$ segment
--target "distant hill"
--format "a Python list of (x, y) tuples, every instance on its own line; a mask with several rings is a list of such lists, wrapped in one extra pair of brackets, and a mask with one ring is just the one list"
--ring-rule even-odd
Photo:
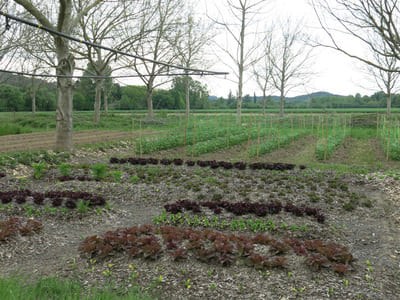
[[(304, 102), (309, 100), (313, 98), (333, 97), (343, 97), (340, 95), (338, 95), (323, 91), (318, 91), (320, 92), (316, 92), (309, 94), (305, 95), (301, 95), (293, 97), (288, 97), (285, 99), (291, 102)], [(278, 99), (279, 101), (279, 96)]]
[[(31, 85), (31, 77), (24, 76), (11, 74), (7, 73), (1, 73), (0, 71), (0, 84), (7, 84), (24, 88), (30, 87)], [(41, 85), (41, 86), (45, 86), (49, 89), (56, 89), (57, 87), (56, 83), (54, 82), (49, 82), (38, 78), (33, 79)]]
[[(300, 103), (305, 102), (313, 98), (334, 97), (343, 97), (340, 95), (334, 94), (324, 91), (318, 91), (320, 92), (315, 92), (310, 94), (294, 96), (295, 97), (286, 97), (286, 101), (293, 103), (295, 102)], [(271, 97), (272, 101), (277, 102), (279, 102), (280, 97), (275, 95)], [(218, 99), (220, 97), (210, 95), (209, 98), (210, 101), (214, 101)], [(257, 101), (261, 101), (263, 97), (258, 96), (256, 97)], [(250, 98), (253, 99), (253, 97)]]

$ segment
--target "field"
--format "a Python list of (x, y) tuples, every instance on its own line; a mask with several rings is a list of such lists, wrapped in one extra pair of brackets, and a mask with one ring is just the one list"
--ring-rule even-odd
[[(1, 299), (11, 299), (11, 293), (38, 298), (101, 299), (124, 297), (128, 299), (328, 299), (397, 299), (400, 292), (400, 169), (399, 116), (395, 114), (389, 118), (379, 113), (312, 113), (288, 114), (284, 119), (270, 113), (245, 114), (239, 126), (231, 113), (194, 113), (187, 123), (182, 114), (163, 112), (159, 114), (157, 123), (147, 123), (141, 114), (115, 112), (104, 117), (98, 127), (91, 126), (91, 114), (75, 113), (76, 149), (72, 154), (51, 152), (54, 131), (51, 114), (38, 114), (34, 117), (24, 113), (0, 115), (0, 152), (0, 262), (4, 278), (0, 282)], [(33, 293), (15, 283), (13, 278), (38, 285)], [(59, 281), (67, 284), (58, 288)], [(108, 293), (101, 297), (96, 293)]]

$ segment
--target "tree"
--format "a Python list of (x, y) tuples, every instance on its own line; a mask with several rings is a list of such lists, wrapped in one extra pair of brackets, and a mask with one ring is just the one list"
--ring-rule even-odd
[[(187, 22), (182, 26), (183, 28), (181, 31), (181, 37), (178, 42), (175, 48), (178, 53), (178, 57), (182, 65), (186, 68), (191, 68), (195, 66), (200, 63), (202, 56), (203, 49), (209, 42), (211, 38), (209, 37), (210, 28), (203, 25), (199, 20), (195, 20), (193, 16), (194, 15), (193, 8), (190, 8), (188, 13)], [(190, 110), (190, 91), (191, 79), (189, 75), (186, 75), (185, 88), (185, 110), (186, 120), (190, 119), (189, 118)]]
[(267, 31), (266, 37), (263, 42), (264, 44), (262, 48), (263, 53), (262, 57), (258, 63), (254, 64), (253, 69), (253, 73), (255, 77), (258, 86), (262, 92), (262, 102), (263, 114), (265, 115), (266, 110), (267, 94), (267, 90), (271, 89), (273, 85), (272, 82), (272, 65), (269, 53), (271, 52), (272, 35), (272, 31)]
[(145, 109), (146, 107), (146, 87), (144, 86), (126, 86), (121, 89), (121, 91), (120, 109)]
[(244, 77), (244, 72), (256, 62), (259, 58), (253, 56), (256, 52), (258, 43), (255, 43), (249, 47), (247, 42), (249, 37), (249, 28), (254, 22), (254, 16), (259, 12), (260, 6), (268, 1), (266, 0), (239, 0), (235, 1), (231, 0), (226, 0), (226, 4), (228, 9), (228, 14), (225, 9), (223, 15), (220, 11), (220, 16), (221, 20), (214, 20), (215, 23), (223, 27), (229, 36), (234, 42), (234, 47), (226, 45), (217, 44), (222, 51), (230, 57), (230, 59), (234, 64), (234, 68), (231, 68), (237, 80), (238, 87), (237, 96), (237, 121), (241, 123), (241, 115)]
[(385, 92), (386, 96), (386, 112), (388, 116), (391, 114), (392, 100), (392, 96), (395, 89), (397, 85), (399, 79), (400, 73), (395, 71), (398, 67), (398, 60), (396, 57), (388, 55), (386, 56), (381, 55), (375, 51), (374, 55), (375, 61), (381, 66), (385, 69), (378, 68), (368, 65), (368, 69), (371, 75), (374, 79), (377, 85), (381, 90)]
[[(142, 57), (150, 57), (152, 60), (140, 61), (135, 61), (132, 63), (138, 75), (145, 85), (147, 90), (146, 99), (147, 107), (148, 111), (147, 116), (150, 120), (154, 118), (153, 103), (153, 93), (156, 87), (163, 85), (171, 79), (157, 81), (161, 75), (168, 73), (168, 64), (173, 63), (176, 59), (176, 51), (174, 48), (177, 43), (177, 39), (179, 36), (179, 27), (182, 23), (180, 19), (181, 4), (181, 0), (157, 0), (152, 11), (145, 15), (144, 18), (149, 18), (150, 22), (146, 24), (152, 29), (146, 34), (139, 35), (140, 40), (131, 45), (135, 54)], [(160, 64), (156, 61), (161, 61), (166, 64)], [(145, 19), (143, 22), (147, 22)]]
[[(84, 39), (93, 43), (111, 47), (116, 50), (123, 51), (138, 39), (138, 36), (144, 33), (144, 22), (138, 26), (137, 22), (138, 16), (145, 12), (142, 10), (147, 9), (140, 1), (120, 1), (112, 4), (104, 2), (87, 14), (81, 16), (79, 23)], [(124, 67), (112, 65), (111, 62), (116, 56), (114, 52), (107, 51), (87, 45), (86, 48), (78, 52), (81, 57), (88, 59), (89, 63), (87, 70), (90, 70), (89, 75), (94, 75), (100, 77), (111, 76), (112, 72)], [(98, 78), (93, 80), (95, 85), (94, 118), (94, 123), (98, 124), (100, 120), (101, 100), (104, 99), (104, 109), (107, 113), (108, 107), (108, 95), (113, 82), (110, 79)]]
[(271, 77), (274, 87), (280, 92), (280, 115), (283, 117), (284, 113), (285, 97), (290, 90), (308, 81), (311, 74), (309, 71), (309, 67), (308, 63), (310, 62), (312, 48), (307, 49), (305, 42), (308, 37), (303, 33), (304, 29), (300, 23), (298, 23), (293, 26), (289, 20), (283, 25), (281, 25), (280, 32), (277, 36), (273, 38), (270, 50), (268, 54), (271, 64)]
[[(56, 34), (52, 34), (54, 50), (56, 54), (57, 60), (56, 74), (67, 77), (57, 77), (58, 94), (56, 114), (56, 143), (55, 148), (58, 150), (71, 150), (73, 146), (72, 142), (73, 126), (72, 112), (73, 108), (72, 100), (73, 96), (73, 81), (71, 77), (75, 69), (75, 59), (71, 52), (70, 41)], [(77, 26), (82, 16), (88, 13), (100, 3), (106, 0), (91, 0), (85, 1), (85, 5), (81, 7), (77, 11), (77, 2), (72, 0), (65, 0), (53, 1), (45, 3), (43, 1), (17, 0), (12, 0), (23, 8), (39, 22), (43, 26), (68, 35), (72, 34)], [(52, 21), (54, 15), (49, 14), (57, 10), (57, 21)]]
[[(358, 60), (366, 64), (385, 71), (393, 71), (373, 59), (374, 53), (381, 57), (389, 56), (400, 60), (400, 25), (400, 8), (397, 0), (355, 0), (351, 1), (341, 0), (311, 0), (315, 12), (322, 28), (330, 41), (326, 43), (318, 43), (318, 45), (338, 51), (350, 57)], [(365, 51), (361, 51), (353, 50), (348, 40), (349, 36), (363, 46)], [(399, 71), (398, 65), (395, 71)]]
[(189, 85), (189, 89), (190, 93), (189, 96), (191, 100), (189, 104), (190, 104), (190, 108), (200, 109), (207, 108), (208, 104), (208, 95), (207, 86), (201, 84), (201, 82), (194, 80), (190, 77), (185, 76), (183, 77), (176, 77), (173, 79), (171, 91), (174, 96), (175, 100), (175, 107), (173, 108), (180, 109), (186, 106), (188, 103), (185, 102), (187, 95), (187, 84)]
[(24, 100), (22, 91), (18, 88), (14, 86), (6, 84), (1, 84), (0, 87), (0, 102), (6, 111), (19, 111), (23, 110), (24, 106)]

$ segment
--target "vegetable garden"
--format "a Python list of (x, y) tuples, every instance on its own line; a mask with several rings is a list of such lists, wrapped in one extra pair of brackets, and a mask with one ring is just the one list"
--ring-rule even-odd
[[(390, 118), (374, 114), (362, 115), (341, 114), (335, 115), (290, 115), (284, 118), (260, 114), (244, 115), (240, 126), (231, 115), (194, 114), (187, 123), (183, 117), (174, 115), (163, 124), (150, 129), (138, 119), (133, 122), (122, 120), (133, 137), (126, 142), (112, 142), (80, 147), (69, 155), (51, 152), (3, 154), (0, 161), (0, 262), (4, 276), (28, 276), (32, 281), (49, 276), (72, 279), (89, 291), (81, 297), (89, 297), (92, 289), (102, 287), (118, 296), (129, 295), (134, 289), (136, 298), (212, 299), (217, 298), (285, 299), (395, 299), (399, 293), (400, 231), (399, 166), (398, 162), (399, 120), (396, 114)], [(346, 167), (347, 152), (357, 155), (377, 150), (372, 160), (359, 158)], [(355, 151), (351, 143), (365, 145), (373, 140), (376, 147)], [(143, 134), (145, 128), (155, 132), (151, 135)]]

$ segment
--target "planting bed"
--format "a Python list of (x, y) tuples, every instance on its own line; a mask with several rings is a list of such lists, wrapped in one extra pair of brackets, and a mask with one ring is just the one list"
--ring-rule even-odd
[[(0, 263), (3, 275), (21, 274), (34, 278), (51, 275), (78, 279), (85, 286), (110, 286), (122, 292), (137, 285), (159, 298), (174, 299), (215, 299), (222, 298), (245, 299), (397, 299), (400, 289), (400, 217), (399, 182), (382, 174), (356, 175), (339, 175), (332, 171), (320, 171), (289, 164), (258, 163), (241, 161), (239, 165), (223, 159), (191, 160), (175, 153), (176, 159), (156, 155), (145, 160), (124, 155), (116, 157), (115, 148), (111, 154), (103, 153), (102, 157), (74, 156), (68, 180), (63, 180), (58, 166), (47, 167), (40, 179), (33, 179), (33, 169), (20, 174), (8, 169), (2, 171), (6, 176), (0, 178), (0, 227), (12, 220), (10, 224), (38, 225), (31, 235), (11, 234), (0, 241)], [(31, 220), (25, 204), (36, 205), (34, 200), (43, 198), (44, 206), (52, 204), (53, 199), (62, 199), (61, 209), (68, 209), (68, 218), (62, 218), (62, 211), (58, 214), (41, 213)], [(97, 180), (81, 181), (78, 176), (88, 175), (91, 162), (102, 163), (107, 167), (107, 174)], [(98, 208), (82, 211), (66, 208), (67, 201), (87, 200)]]

